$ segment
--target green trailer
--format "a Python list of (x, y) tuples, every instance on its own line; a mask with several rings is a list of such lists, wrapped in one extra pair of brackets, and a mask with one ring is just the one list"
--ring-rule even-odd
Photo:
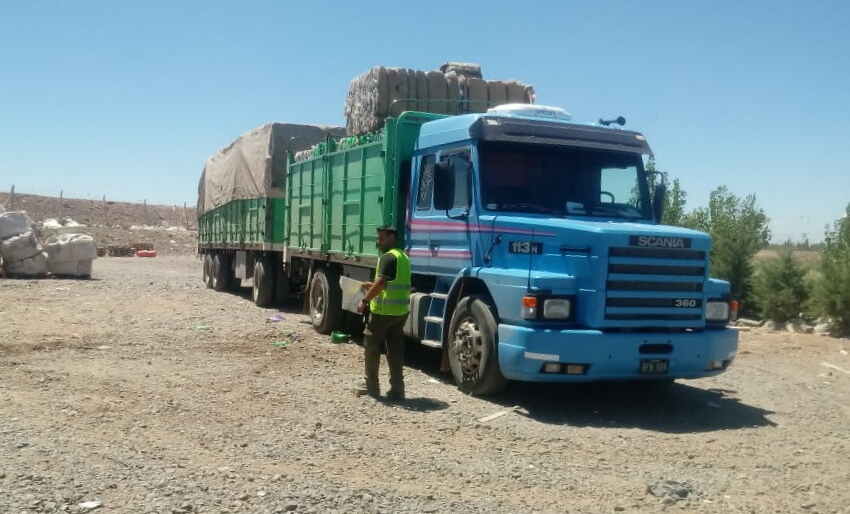
[(343, 315), (339, 300), (339, 277), (344, 275), (361, 280), (369, 279), (378, 257), (375, 228), (387, 224), (395, 226), (403, 237), (411, 161), (421, 125), (444, 115), (406, 111), (397, 118), (387, 119), (382, 130), (367, 137), (345, 137), (342, 129), (319, 128), (300, 141), (310, 141), (310, 145), (289, 143), (283, 154), (274, 127), (265, 126), (244, 136), (209, 160), (199, 187), (199, 252), (204, 257), (204, 280), (209, 287), (219, 290), (240, 288), (243, 281), (252, 281), (253, 301), (262, 306), (281, 304), (299, 295), (308, 295), (310, 304), (329, 302), (335, 306), (320, 316), (325, 322), (314, 320), (318, 331), (326, 332), (338, 325)]
[[(383, 225), (394, 225), (399, 232), (401, 240), (405, 226), (406, 199), (410, 176), (410, 164), (421, 124), (444, 116), (434, 114), (407, 112), (396, 118), (387, 120), (380, 140), (336, 151), (330, 151), (300, 162), (290, 161), (287, 177), (287, 208), (285, 238), (292, 257), (314, 258), (347, 263), (362, 263), (369, 268), (374, 265), (378, 253), (375, 245), (376, 227)], [(334, 148), (335, 144), (331, 143), (325, 148)]]

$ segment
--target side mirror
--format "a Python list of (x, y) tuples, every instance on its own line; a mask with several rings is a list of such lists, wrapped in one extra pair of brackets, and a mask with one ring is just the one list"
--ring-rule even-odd
[(653, 215), (656, 223), (660, 223), (663, 215), (667, 191), (666, 185), (660, 183), (655, 190), (652, 201)]
[(435, 210), (450, 210), (454, 205), (454, 200), (455, 187), (453, 170), (449, 163), (445, 162), (440, 162), (435, 165), (434, 188), (434, 206)]

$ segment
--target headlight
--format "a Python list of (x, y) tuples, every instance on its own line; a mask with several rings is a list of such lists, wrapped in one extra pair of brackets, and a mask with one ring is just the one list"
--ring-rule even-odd
[(566, 319), (570, 317), (571, 311), (571, 301), (568, 299), (549, 299), (544, 301), (543, 310), (543, 315), (545, 319)]
[(572, 319), (573, 315), (572, 308), (575, 297), (566, 297), (546, 298), (542, 296), (523, 296), (521, 303), (521, 318), (529, 320), (558, 320), (563, 321)]
[(720, 301), (710, 301), (706, 303), (705, 317), (707, 321), (728, 321), (730, 311), (728, 302)]

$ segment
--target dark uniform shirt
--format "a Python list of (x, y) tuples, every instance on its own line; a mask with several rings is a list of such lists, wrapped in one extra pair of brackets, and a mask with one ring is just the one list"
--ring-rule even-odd
[(396, 279), (397, 271), (397, 258), (391, 253), (387, 252), (382, 255), (379, 262), (378, 275), (390, 282)]

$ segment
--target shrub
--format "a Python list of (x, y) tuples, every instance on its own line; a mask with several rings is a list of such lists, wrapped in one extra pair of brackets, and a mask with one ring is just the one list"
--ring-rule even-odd
[(732, 295), (741, 302), (741, 313), (746, 314), (752, 310), (749, 302), (751, 290), (752, 260), (756, 253), (767, 246), (770, 238), (769, 220), (762, 208), (758, 206), (754, 193), (742, 199), (730, 192), (726, 186), (722, 186), (711, 192), (708, 207), (696, 209), (684, 217), (682, 225), (709, 233), (713, 240), (710, 259), (711, 271), (712, 276), (729, 281)]
[(772, 321), (783, 323), (798, 317), (807, 302), (809, 294), (806, 285), (806, 268), (795, 258), (791, 249), (786, 248), (780, 251), (779, 255), (775, 258), (766, 259), (760, 262), (753, 277), (753, 295), (763, 317)]
[(850, 334), (850, 205), (848, 205), (845, 217), (835, 223), (833, 229), (827, 231), (823, 247), (823, 251), (819, 266), (819, 276), (815, 282), (813, 301), (814, 308), (823, 316), (830, 318), (833, 331), (840, 335)]

